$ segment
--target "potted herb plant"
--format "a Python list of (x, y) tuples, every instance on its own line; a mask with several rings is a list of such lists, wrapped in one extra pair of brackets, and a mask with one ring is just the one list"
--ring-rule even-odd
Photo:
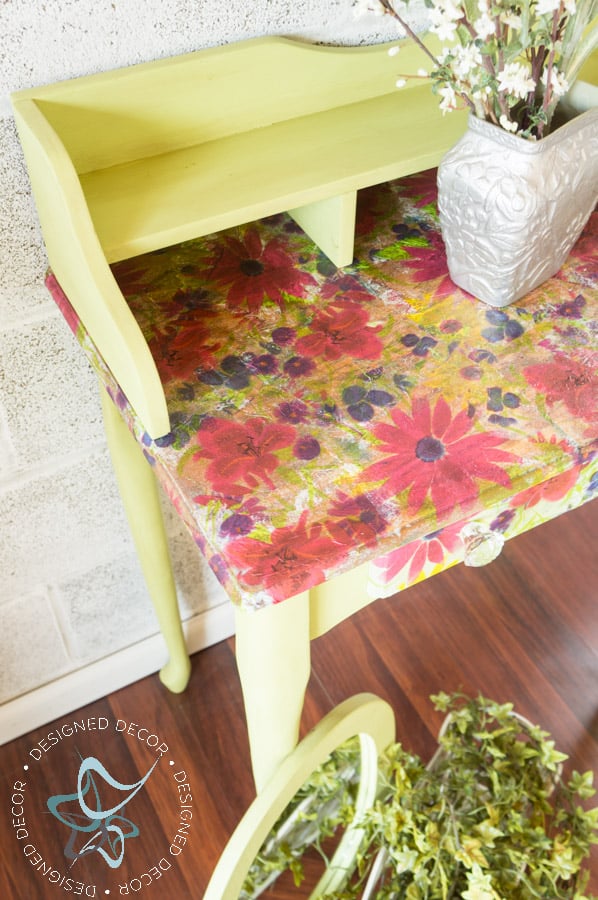
[(443, 112), (465, 106), (470, 112), (468, 131), (443, 160), (438, 171), (439, 214), (451, 277), (458, 285), (494, 307), (510, 304), (556, 273), (565, 260), (598, 201), (598, 87), (575, 82), (584, 63), (598, 47), (598, 0), (424, 0), (429, 12), (429, 30), (440, 39), (442, 50), (435, 55), (407, 23), (400, 0), (358, 0), (357, 8), (387, 14), (395, 20), (400, 35), (416, 41), (428, 59), (427, 71)]
[[(592, 773), (573, 773), (568, 781), (561, 776), (565, 755), (557, 751), (549, 735), (514, 712), (511, 704), (499, 704), (486, 698), (439, 694), (434, 699), (436, 708), (448, 713), (439, 737), (439, 749), (427, 766), (398, 745), (389, 750), (385, 759), (386, 779), (378, 803), (367, 819), (368, 848), (359, 864), (367, 885), (359, 884), (336, 898), (374, 897), (378, 900), (412, 900), (460, 898), (467, 900), (531, 900), (535, 898), (581, 898), (590, 873), (584, 868), (592, 843), (598, 842), (598, 808), (585, 810), (580, 801), (593, 795)], [(375, 847), (379, 848), (375, 866), (369, 861)]]
[[(365, 833), (352, 874), (348, 872), (345, 887), (332, 893), (311, 894), (319, 900), (497, 900), (561, 900), (591, 900), (584, 892), (589, 876), (587, 862), (592, 844), (598, 842), (598, 808), (584, 808), (584, 802), (594, 794), (592, 773), (573, 773), (565, 780), (562, 769), (566, 756), (558, 751), (549, 734), (515, 713), (511, 704), (500, 704), (486, 698), (442, 693), (432, 698), (437, 708), (447, 714), (439, 736), (439, 748), (428, 764), (399, 744), (389, 747), (380, 762), (380, 784), (376, 803), (359, 822)], [(302, 856), (308, 845), (320, 847), (325, 838), (352, 821), (358, 782), (359, 745), (354, 739), (341, 747), (306, 783), (274, 829), (251, 868), (241, 898), (256, 898), (287, 868), (292, 870), (297, 887), (302, 883)]]

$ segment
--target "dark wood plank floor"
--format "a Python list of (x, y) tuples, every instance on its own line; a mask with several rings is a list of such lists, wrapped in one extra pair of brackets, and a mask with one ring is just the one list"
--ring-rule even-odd
[[(166, 694), (155, 675), (0, 748), (1, 807), (0, 824), (0, 897), (33, 900), (64, 896), (144, 896), (156, 898), (201, 898), (219, 853), (253, 796), (240, 691), (231, 640), (194, 656), (190, 688), (181, 696)], [(403, 743), (426, 758), (433, 752), (439, 720), (428, 699), (433, 691), (460, 689), (515, 703), (518, 710), (552, 732), (559, 748), (570, 755), (570, 768), (598, 770), (598, 504), (593, 502), (510, 542), (497, 562), (478, 570), (458, 566), (391, 599), (377, 602), (313, 643), (313, 671), (306, 702), (303, 727), (306, 731), (337, 703), (356, 692), (371, 691), (387, 699), (395, 709), (398, 735)], [(75, 794), (80, 758), (94, 755), (120, 783), (134, 784), (159, 757), (160, 761), (144, 786), (120, 813), (139, 828), (139, 836), (124, 841), (123, 865), (113, 870), (96, 850), (72, 862), (63, 855), (70, 829), (47, 812), (48, 796)], [(278, 886), (267, 895), (277, 900), (304, 895)], [(96, 772), (104, 796), (123, 797), (123, 791), (107, 786)], [(66, 798), (59, 807), (65, 817), (74, 813), (75, 800)], [(67, 726), (76, 720), (86, 727), (69, 736)], [(598, 893), (598, 860), (594, 856), (593, 891)], [(93, 808), (96, 802), (90, 790), (85, 801)], [(77, 849), (92, 836), (77, 838)]]

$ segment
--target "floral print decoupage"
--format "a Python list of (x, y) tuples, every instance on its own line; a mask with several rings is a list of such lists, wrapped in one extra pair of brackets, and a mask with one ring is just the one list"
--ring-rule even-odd
[[(473, 518), (508, 538), (594, 496), (598, 491), (598, 277), (596, 213), (559, 275), (504, 311), (490, 308), (454, 286), (449, 277), (436, 212), (434, 170), (363, 191), (359, 196), (354, 262), (339, 271), (288, 216), (280, 215), (113, 265), (113, 271), (155, 357), (170, 412), (172, 431), (152, 442), (122, 396), (121, 409), (178, 510), (233, 600), (252, 607), (279, 601), (370, 560), (372, 594), (388, 594), (463, 559), (462, 525)], [(61, 290), (50, 276), (48, 284), (114, 397), (118, 390)]]

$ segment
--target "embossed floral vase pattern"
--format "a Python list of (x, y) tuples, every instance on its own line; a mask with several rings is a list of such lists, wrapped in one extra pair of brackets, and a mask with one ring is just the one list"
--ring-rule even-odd
[(470, 117), (467, 132), (443, 160), (438, 171), (438, 199), (442, 232), (447, 251), (449, 271), (454, 282), (481, 300), (495, 307), (504, 307), (519, 299), (558, 271), (565, 261), (598, 200), (598, 109), (592, 109), (565, 124), (539, 142), (526, 141), (476, 117)]
[(157, 440), (151, 440), (97, 353), (92, 340), (51, 275), (48, 284), (184, 521), (234, 602), (256, 607), (282, 600), (363, 563), (371, 563), (371, 592), (376, 596), (390, 593), (465, 558), (462, 525), (473, 520), (506, 539), (598, 494), (598, 216), (593, 216), (560, 274), (507, 311), (488, 308), (454, 285), (448, 274), (435, 203), (435, 170), (361, 192), (354, 265), (338, 271), (287, 216), (282, 215), (116, 264), (112, 269), (150, 346), (163, 382), (173, 430)]

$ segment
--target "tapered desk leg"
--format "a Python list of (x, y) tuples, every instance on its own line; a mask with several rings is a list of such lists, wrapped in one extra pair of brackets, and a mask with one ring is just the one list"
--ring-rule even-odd
[(268, 782), (280, 764), (294, 749), (298, 740), (301, 715), (310, 669), (309, 601), (307, 593), (303, 593), (276, 605), (254, 612), (238, 609), (236, 613), (236, 656), (243, 692), (255, 785), (259, 793)]
[(160, 672), (161, 681), (173, 692), (182, 692), (188, 683), (190, 672), (190, 662), (184, 640), (166, 535), (163, 522), (156, 480), (151, 468), (106, 391), (101, 387), (102, 406), (106, 433), (116, 476), (131, 531), (146, 583), (169, 655), (169, 660)]

